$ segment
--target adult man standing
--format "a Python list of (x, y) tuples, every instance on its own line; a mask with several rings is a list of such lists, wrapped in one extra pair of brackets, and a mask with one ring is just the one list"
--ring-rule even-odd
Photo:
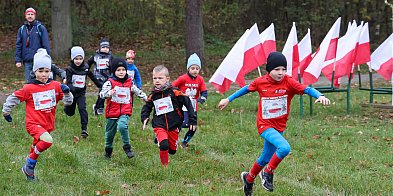
[(32, 8), (27, 8), (25, 12), (25, 16), (26, 20), (24, 24), (19, 28), (17, 35), (16, 44), (15, 59), (16, 67), (21, 67), (23, 62), (24, 68), (24, 74), (26, 83), (29, 83), (30, 73), (32, 71), (34, 54), (36, 53), (39, 48), (45, 48), (48, 54), (50, 54), (50, 43), (48, 33), (46, 28), (40, 22), (36, 20), (36, 11)]

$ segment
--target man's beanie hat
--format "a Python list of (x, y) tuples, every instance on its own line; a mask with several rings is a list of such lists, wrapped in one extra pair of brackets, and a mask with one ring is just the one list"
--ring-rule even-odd
[(201, 69), (201, 61), (199, 57), (196, 53), (194, 53), (188, 58), (187, 65), (187, 69), (193, 65), (198, 65)]
[(72, 61), (75, 57), (79, 56), (82, 56), (83, 60), (85, 56), (85, 54), (83, 48), (79, 46), (75, 46), (71, 48), (71, 59)]
[(38, 49), (36, 54), (34, 55), (33, 66), (33, 70), (34, 72), (41, 68), (46, 68), (51, 69), (51, 66), (52, 62), (51, 58), (47, 53), (46, 49), (41, 48), (39, 49)]
[(115, 58), (111, 60), (111, 66), (110, 64), (111, 69), (111, 72), (114, 74), (118, 67), (124, 67), (127, 71), (127, 65), (126, 61), (121, 58)]
[(103, 38), (100, 42), (100, 48), (106, 47), (110, 47), (110, 45), (109, 41), (105, 38)]
[(280, 66), (287, 68), (287, 62), (285, 57), (282, 53), (278, 52), (271, 52), (268, 57), (267, 59), (266, 70), (269, 73), (274, 69)]
[(32, 14), (36, 15), (36, 13), (35, 9), (34, 9), (30, 7), (29, 9), (28, 7), (25, 11), (25, 15), (28, 13), (34, 13)]

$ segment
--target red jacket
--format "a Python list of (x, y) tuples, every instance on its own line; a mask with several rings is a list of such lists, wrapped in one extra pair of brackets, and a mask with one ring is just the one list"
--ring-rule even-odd
[(46, 84), (28, 84), (24, 85), (22, 89), (15, 91), (14, 94), (21, 102), (26, 101), (26, 127), (34, 125), (39, 125), (49, 132), (54, 130), (55, 117), (56, 111), (56, 106), (59, 100), (63, 99), (63, 93), (61, 90), (60, 83), (56, 81), (52, 81)]
[(187, 73), (177, 78), (172, 84), (172, 86), (179, 88), (182, 92), (189, 96), (192, 102), (195, 102), (196, 106), (195, 111), (198, 111), (198, 103), (197, 101), (200, 95), (200, 93), (207, 90), (203, 77), (199, 75), (197, 77), (193, 78)]
[(113, 97), (107, 99), (106, 110), (106, 118), (117, 118), (123, 115), (127, 115), (131, 116), (132, 114), (132, 98), (131, 94), (132, 80), (133, 79), (129, 78), (123, 83), (119, 81), (110, 78), (107, 80), (111, 82), (112, 89), (116, 89), (115, 93), (111, 96)]

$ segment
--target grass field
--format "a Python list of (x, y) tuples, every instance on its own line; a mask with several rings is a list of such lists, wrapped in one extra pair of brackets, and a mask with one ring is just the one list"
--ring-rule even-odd
[[(201, 106), (198, 113), (199, 121), (199, 128), (188, 149), (179, 149), (176, 155), (170, 157), (169, 167), (164, 170), (160, 163), (157, 146), (153, 144), (153, 132), (151, 127), (144, 131), (141, 130), (140, 111), (143, 102), (136, 100), (134, 107), (134, 114), (129, 122), (132, 145), (137, 156), (128, 160), (122, 149), (122, 143), (118, 134), (115, 139), (114, 154), (111, 160), (103, 159), (105, 116), (93, 116), (90, 107), (95, 100), (93, 95), (88, 95), (89, 129), (90, 136), (77, 142), (72, 138), (80, 134), (79, 114), (68, 118), (62, 111), (62, 104), (58, 105), (56, 129), (53, 133), (54, 145), (40, 156), (36, 169), (37, 182), (27, 182), (20, 169), (24, 164), (32, 139), (25, 131), (24, 122), (24, 104), (17, 106), (12, 113), (14, 121), (8, 124), (1, 118), (0, 129), (0, 172), (0, 195), (159, 195), (243, 195), (240, 173), (248, 170), (259, 155), (263, 146), (263, 140), (258, 136), (255, 121), (258, 97), (257, 93), (246, 95), (234, 101), (223, 111), (216, 109), (217, 102), (226, 96), (211, 92), (207, 104)], [(346, 115), (345, 94), (326, 94), (334, 103), (328, 107), (315, 104), (313, 117), (306, 113), (304, 119), (299, 116), (299, 95), (292, 100), (291, 115), (285, 136), (291, 145), (292, 152), (279, 166), (275, 173), (275, 191), (270, 195), (393, 195), (393, 118), (392, 111), (375, 109), (371, 107), (362, 107), (361, 103), (367, 103), (368, 93), (363, 91), (353, 90), (351, 96), (351, 114)], [(264, 195), (268, 193), (260, 187), (260, 179), (256, 179), (254, 191), (255, 195)], [(378, 102), (389, 102), (392, 97), (380, 95), (376, 98)], [(308, 111), (308, 97), (305, 102), (305, 111)], [(184, 130), (179, 137), (184, 137)]]

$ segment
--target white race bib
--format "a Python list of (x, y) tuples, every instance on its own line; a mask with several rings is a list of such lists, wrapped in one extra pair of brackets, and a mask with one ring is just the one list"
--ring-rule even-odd
[[(191, 102), (192, 104), (192, 108), (193, 106), (194, 111), (196, 111), (196, 108), (197, 100), (190, 97)], [(182, 110), (184, 111), (188, 111), (186, 107), (183, 105)]]
[(162, 114), (165, 114), (174, 111), (174, 108), (170, 97), (166, 97), (153, 101), (153, 102), (155, 109), (157, 117), (158, 116)]
[(79, 88), (83, 88), (85, 87), (85, 83), (86, 77), (85, 75), (72, 75), (72, 85), (75, 87)]
[(131, 79), (132, 80), (134, 80), (135, 71), (133, 70), (127, 70), (127, 73)]
[(98, 59), (97, 64), (97, 69), (108, 69), (109, 59)]
[(41, 110), (51, 108), (55, 106), (56, 106), (56, 101), (55, 90), (54, 89), (50, 90), (41, 92), (34, 93), (32, 94), (34, 103), (35, 110)]
[(112, 96), (112, 97), (111, 101), (114, 102), (122, 104), (125, 104), (130, 103), (130, 88), (126, 87), (121, 87), (115, 86), (115, 92)]
[(261, 103), (262, 111), (262, 115), (263, 119), (270, 119), (282, 116), (287, 114), (287, 100), (288, 96), (286, 95), (282, 96), (276, 97), (266, 97), (262, 98)]

